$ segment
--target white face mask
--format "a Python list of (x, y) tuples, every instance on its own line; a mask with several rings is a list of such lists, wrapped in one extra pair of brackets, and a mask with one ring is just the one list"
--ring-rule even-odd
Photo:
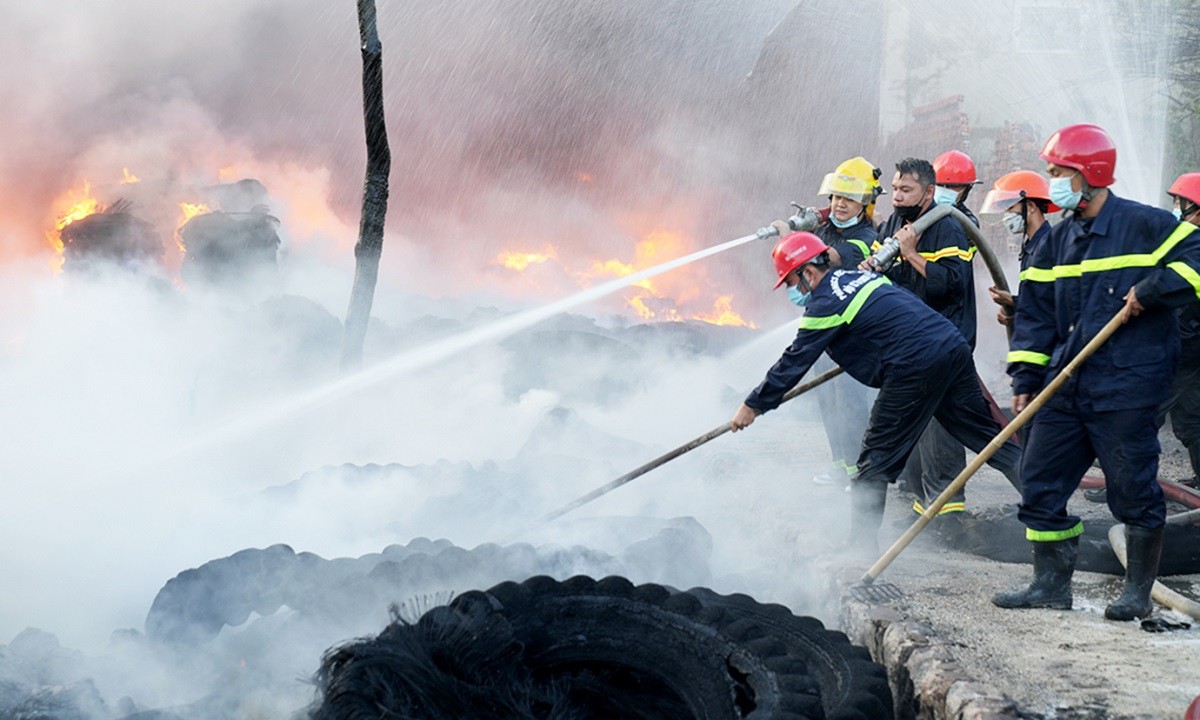
[(1003, 222), (1009, 232), (1015, 235), (1019, 235), (1024, 234), (1026, 227), (1025, 219), (1020, 214), (1013, 212), (1006, 212), (1003, 216)]
[(957, 201), (960, 192), (940, 186), (935, 187), (933, 200), (935, 205), (954, 205)]

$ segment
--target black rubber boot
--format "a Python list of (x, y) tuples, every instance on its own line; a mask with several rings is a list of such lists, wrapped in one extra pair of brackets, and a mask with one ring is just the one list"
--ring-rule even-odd
[(1083, 494), (1086, 500), (1093, 503), (1103, 504), (1107, 503), (1107, 492), (1105, 487), (1095, 489), (1085, 490)]
[(1105, 618), (1112, 620), (1126, 621), (1149, 616), (1154, 607), (1149, 595), (1157, 574), (1164, 533), (1164, 528), (1147, 528), (1127, 525), (1125, 531), (1127, 560), (1124, 589), (1118, 599), (1105, 608)]
[(1200, 441), (1188, 447), (1190, 463), (1193, 472), (1193, 476), (1190, 483), (1184, 483), (1195, 488), (1200, 487)]
[(1033, 558), (1034, 578), (1029, 587), (1023, 590), (999, 593), (993, 596), (992, 603), (1003, 608), (1046, 608), (1068, 610), (1072, 608), (1071, 578), (1074, 570), (1078, 553), (1079, 538), (1077, 536), (1066, 540), (1047, 542), (1033, 542)]
[(879, 554), (878, 533), (882, 523), (886, 499), (887, 484), (880, 481), (860, 480), (856, 477), (851, 482), (851, 512), (850, 533), (847, 544), (853, 554), (864, 560), (875, 560)]

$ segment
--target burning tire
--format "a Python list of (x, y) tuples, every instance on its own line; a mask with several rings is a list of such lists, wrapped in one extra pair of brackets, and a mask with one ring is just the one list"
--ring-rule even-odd
[[(542, 575), (521, 583), (505, 582), (486, 591), (462, 594), (447, 606), (431, 610), (413, 625), (395, 621), (377, 638), (339, 647), (327, 653), (317, 678), (322, 697), (311, 713), (315, 720), (351, 718), (365, 708), (399, 717), (676, 718), (783, 720), (834, 717), (891, 717), (890, 697), (879, 699), (881, 669), (848, 650), (841, 633), (829, 633), (816, 620), (796, 617), (780, 606), (761, 605), (746, 596), (721, 596), (701, 588), (681, 593), (656, 584), (636, 586), (617, 576), (598, 581), (580, 575), (563, 582)], [(820, 692), (827, 686), (834, 696), (823, 704)], [(817, 669), (809, 663), (826, 662), (830, 667)], [(856, 672), (870, 680), (857, 681)]]

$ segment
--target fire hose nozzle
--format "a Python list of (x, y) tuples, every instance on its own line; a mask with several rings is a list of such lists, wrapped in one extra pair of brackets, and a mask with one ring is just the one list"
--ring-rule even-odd
[(775, 236), (778, 236), (779, 232), (774, 226), (760, 227), (756, 232), (756, 236), (760, 240)]
[(818, 227), (821, 221), (820, 216), (816, 209), (809, 207), (802, 206), (792, 200), (791, 205), (798, 211), (788, 219), (788, 223), (792, 230), (797, 231), (813, 231)]
[(886, 272), (893, 265), (900, 253), (900, 242), (894, 237), (888, 237), (883, 242), (878, 250), (867, 259), (867, 263), (878, 272)]

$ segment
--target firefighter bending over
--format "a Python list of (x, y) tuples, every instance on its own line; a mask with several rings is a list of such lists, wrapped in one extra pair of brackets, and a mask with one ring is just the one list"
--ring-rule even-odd
[[(735, 432), (749, 426), (759, 414), (777, 407), (785, 393), (796, 385), (824, 351), (860, 383), (879, 389), (857, 462), (858, 473), (851, 481), (850, 549), (864, 556), (878, 554), (878, 533), (882, 520), (888, 483), (894, 482), (930, 419), (937, 418), (955, 439), (975, 451), (982, 450), (1000, 430), (990, 414), (975, 376), (970, 347), (956, 326), (911, 293), (893, 285), (887, 278), (871, 272), (830, 268), (826, 245), (812, 233), (795, 232), (780, 240), (772, 251), (780, 286), (786, 285), (790, 296), (803, 300), (806, 308), (797, 337), (733, 416), (731, 427)], [(988, 462), (1012, 473), (1019, 463), (1020, 449), (1009, 441)]]

